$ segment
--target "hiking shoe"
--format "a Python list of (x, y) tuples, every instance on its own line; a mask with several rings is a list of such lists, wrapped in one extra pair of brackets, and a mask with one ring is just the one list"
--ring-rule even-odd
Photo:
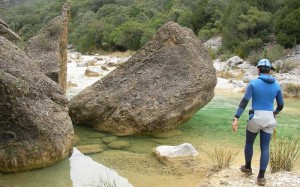
[(247, 175), (252, 175), (252, 169), (250, 169), (252, 168), (248, 169), (244, 166), (246, 165), (242, 165), (240, 169), (241, 171), (242, 172), (246, 174)]
[(264, 178), (257, 178), (257, 184), (260, 186), (265, 186), (266, 182), (266, 179)]

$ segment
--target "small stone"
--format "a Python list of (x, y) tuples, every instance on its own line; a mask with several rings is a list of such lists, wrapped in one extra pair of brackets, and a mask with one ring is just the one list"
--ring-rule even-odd
[(103, 143), (108, 144), (112, 142), (117, 140), (119, 138), (115, 136), (110, 136), (108, 137), (103, 137), (102, 140)]
[(89, 145), (81, 145), (76, 147), (81, 153), (85, 154), (94, 153), (98, 153), (103, 152), (103, 147), (102, 149), (101, 145), (97, 144), (93, 144)]
[(73, 87), (77, 87), (78, 85), (77, 84), (70, 81), (69, 82), (68, 80), (67, 85), (68, 88)]
[(97, 67), (88, 67), (85, 72), (85, 75), (88, 76), (100, 76), (101, 75), (100, 71), (101, 73), (101, 68)]
[(113, 149), (124, 149), (130, 147), (130, 144), (126, 141), (114, 141), (108, 144), (109, 149), (110, 148)]

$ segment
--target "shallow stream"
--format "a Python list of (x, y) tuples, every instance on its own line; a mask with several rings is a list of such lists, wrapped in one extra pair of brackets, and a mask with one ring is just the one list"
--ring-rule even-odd
[[(93, 154), (89, 154), (94, 160), (107, 166), (117, 171), (122, 176), (126, 177), (130, 183), (137, 187), (166, 187), (183, 186), (192, 187), (201, 184), (201, 180), (206, 177), (212, 165), (209, 160), (206, 153), (216, 146), (222, 146), (237, 149), (239, 152), (233, 164), (239, 164), (243, 163), (243, 145), (244, 141), (245, 127), (247, 116), (246, 111), (240, 119), (239, 132), (233, 133), (231, 129), (232, 118), (238, 105), (242, 95), (237, 93), (216, 91), (215, 96), (212, 101), (194, 115), (194, 117), (173, 131), (173, 136), (161, 134), (155, 135), (122, 137), (118, 137), (118, 140), (123, 140), (130, 143), (130, 147), (122, 150), (112, 150), (107, 148), (101, 153)], [(0, 174), (0, 186), (29, 187), (71, 187), (69, 159), (66, 159), (52, 166), (46, 168), (12, 174)], [(172, 165), (168, 166), (161, 163), (156, 159), (152, 152), (153, 148), (160, 145), (178, 145), (185, 142), (191, 143), (198, 151), (199, 155), (193, 162), (183, 166)], [(285, 107), (281, 114), (277, 116), (278, 126), (277, 135), (286, 130), (296, 132), (300, 136), (300, 99), (285, 99)], [(88, 127), (75, 126), (75, 131), (80, 140), (80, 145), (91, 144), (100, 144), (106, 146), (101, 140), (102, 137), (111, 136), (110, 134), (98, 132)], [(68, 95), (75, 95), (74, 91), (69, 89)], [(254, 160), (256, 166), (259, 164), (257, 155)], [(258, 150), (258, 139), (255, 145), (255, 149)], [(296, 169), (299, 174), (299, 161)], [(77, 93), (79, 88), (72, 89)], [(89, 80), (89, 85), (94, 82)], [(72, 80), (77, 79), (74, 76)]]

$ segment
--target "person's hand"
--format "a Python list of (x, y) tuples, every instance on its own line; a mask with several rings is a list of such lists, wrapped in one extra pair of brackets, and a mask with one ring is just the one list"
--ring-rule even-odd
[(233, 120), (232, 126), (232, 130), (235, 132), (237, 132), (238, 126), (238, 120), (239, 119), (235, 118)]

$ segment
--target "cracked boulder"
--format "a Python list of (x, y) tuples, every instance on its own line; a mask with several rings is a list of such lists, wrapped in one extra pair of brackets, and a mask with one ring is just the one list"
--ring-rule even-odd
[(190, 29), (182, 27), (173, 22), (169, 22), (160, 28), (156, 35), (126, 62), (119, 66), (112, 72), (89, 87), (70, 100), (70, 113), (73, 123), (77, 124), (90, 126), (100, 131), (107, 131), (116, 135), (127, 135), (168, 131), (183, 123), (192, 117), (197, 111), (210, 102), (214, 95), (214, 88), (216, 84), (216, 73), (211, 60), (203, 44), (197, 38)]

